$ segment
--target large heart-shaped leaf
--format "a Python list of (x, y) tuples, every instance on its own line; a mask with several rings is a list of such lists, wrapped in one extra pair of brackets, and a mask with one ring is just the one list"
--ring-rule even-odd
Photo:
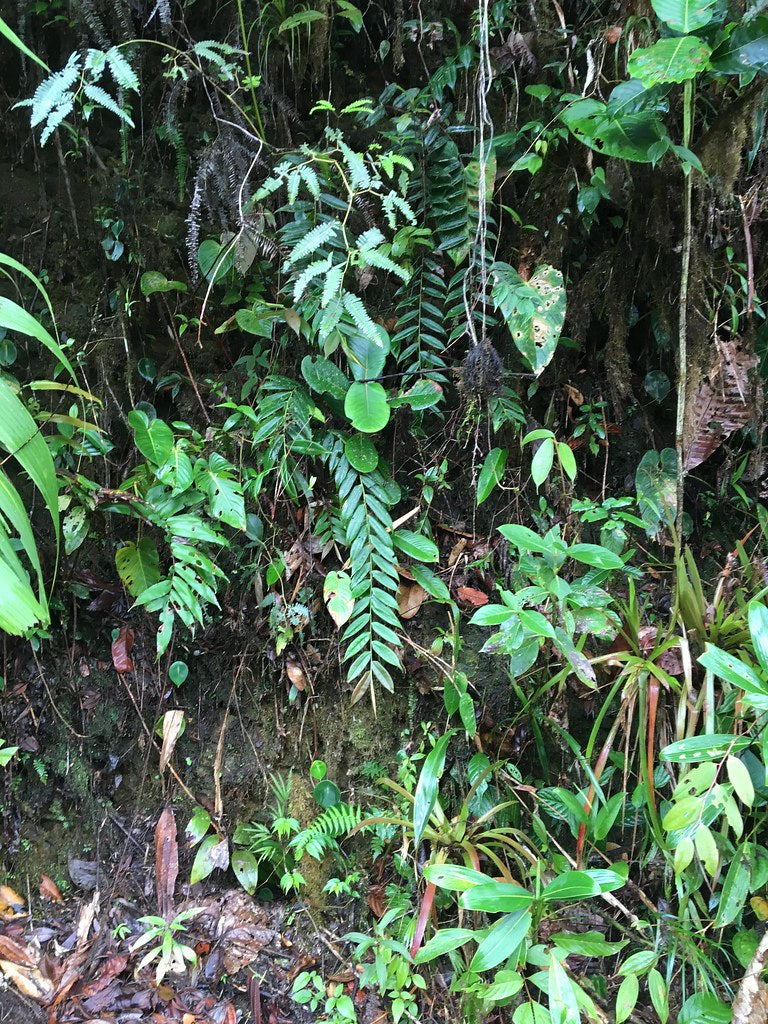
[(707, 67), (711, 51), (709, 46), (702, 40), (693, 35), (659, 40), (652, 47), (634, 50), (628, 61), (628, 71), (633, 78), (640, 79), (647, 88), (668, 83), (680, 83), (693, 78)]
[(493, 302), (504, 318), (516, 346), (534, 374), (538, 376), (552, 359), (558, 342), (564, 321), (566, 308), (566, 296), (561, 272), (550, 265), (541, 265), (526, 283), (509, 264), (497, 263), (490, 269), (493, 281), (492, 296)]
[[(654, 110), (646, 109), (628, 112), (614, 112), (610, 106), (593, 99), (582, 99), (574, 103), (561, 113), (560, 118), (577, 139), (594, 150), (607, 156), (639, 162), (650, 163), (659, 159), (659, 153), (670, 145), (664, 126)], [(644, 89), (640, 81), (636, 84)]]
[(717, 0), (652, 0), (652, 5), (655, 12), (660, 19), (677, 32), (686, 33), (694, 32), (710, 23), (716, 14)]

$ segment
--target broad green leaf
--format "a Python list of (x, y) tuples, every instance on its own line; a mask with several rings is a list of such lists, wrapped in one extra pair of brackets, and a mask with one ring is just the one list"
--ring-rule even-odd
[(575, 870), (563, 872), (545, 887), (541, 896), (546, 903), (556, 900), (579, 900), (623, 887), (625, 880), (622, 876), (615, 872), (606, 869), (599, 873), (595, 871), (579, 871)]
[(195, 809), (192, 817), (186, 827), (185, 832), (186, 839), (188, 847), (193, 847), (199, 843), (207, 834), (211, 824), (211, 816), (209, 812), (202, 807), (198, 805)]
[(554, 354), (565, 318), (566, 298), (562, 272), (549, 265), (541, 265), (525, 283), (514, 268), (504, 263), (495, 263), (490, 270), (492, 281), (492, 300), (504, 319), (515, 345), (534, 374), (538, 376), (550, 362)]
[(513, 1024), (552, 1024), (552, 1019), (550, 1015), (549, 1010), (540, 1003), (536, 1001), (528, 1001), (523, 1003), (515, 1009), (513, 1016)]
[(628, 974), (623, 980), (617, 991), (615, 1015), (616, 1024), (622, 1024), (632, 1013), (636, 1005), (639, 992), (639, 982), (636, 974)]
[(660, 452), (649, 451), (644, 454), (636, 471), (635, 482), (640, 513), (650, 535), (655, 536), (661, 528), (675, 522), (676, 511), (677, 466), (675, 449), (667, 448)]
[(517, 617), (519, 613), (504, 605), (489, 604), (482, 607), (475, 612), (469, 622), (469, 624), (478, 626), (499, 625)]
[(232, 869), (241, 886), (249, 895), (253, 895), (258, 887), (259, 875), (259, 864), (252, 852), (244, 850), (236, 850), (232, 852), (231, 863)]
[(566, 972), (556, 955), (554, 950), (550, 950), (549, 959), (549, 973), (548, 984), (549, 1006), (552, 1024), (580, 1024), (581, 1015), (573, 982)]
[(507, 449), (493, 448), (486, 457), (478, 477), (476, 502), (478, 507), (485, 501), (502, 479), (507, 459)]
[(389, 340), (382, 328), (382, 334), (378, 344), (359, 334), (353, 334), (342, 339), (342, 345), (347, 357), (352, 375), (356, 381), (372, 380), (380, 376), (383, 370), (389, 350)]
[(369, 473), (377, 468), (379, 457), (374, 444), (369, 437), (363, 434), (355, 434), (345, 439), (344, 448), (346, 457), (352, 467), (360, 473), (365, 474)]
[(718, 868), (719, 862), (719, 852), (712, 833), (708, 826), (703, 824), (699, 824), (694, 837), (694, 844), (696, 851), (709, 875), (714, 876)]
[[(196, 466), (196, 487), (208, 496), (208, 508), (212, 518), (222, 521), (236, 529), (246, 530), (244, 498), (242, 487), (238, 480), (234, 479), (235, 469), (224, 457), (214, 451), (208, 460), (200, 459)], [(151, 426), (160, 421), (155, 420)]]
[[(628, 113), (612, 111), (611, 106), (594, 99), (582, 99), (571, 104), (560, 114), (560, 118), (575, 137), (584, 144), (604, 155), (639, 162), (650, 163), (654, 161), (655, 148), (670, 144), (664, 125), (655, 111), (644, 109)], [(638, 86), (642, 88), (642, 83), (638, 82)]]
[(483, 996), (484, 1003), (506, 1003), (521, 990), (525, 980), (517, 971), (501, 970), (496, 973), (493, 982), (484, 989)]
[(575, 456), (571, 447), (566, 442), (559, 442), (557, 446), (558, 458), (562, 469), (571, 481), (575, 481), (577, 474), (577, 468)]
[(115, 562), (118, 573), (132, 597), (137, 597), (160, 581), (159, 555), (156, 547), (152, 539), (145, 536), (136, 543), (130, 541), (123, 544), (115, 553)]
[(181, 281), (167, 279), (165, 275), (158, 271), (150, 270), (141, 275), (140, 288), (143, 296), (147, 297), (157, 293), (164, 293), (174, 291), (187, 292), (187, 286)]
[(652, 5), (657, 16), (676, 32), (685, 33), (694, 32), (710, 23), (717, 14), (717, 0), (652, 0)]
[(628, 940), (624, 939), (616, 942), (609, 942), (600, 932), (594, 931), (579, 933), (562, 932), (553, 934), (551, 939), (557, 947), (571, 953), (587, 957), (597, 957), (615, 955), (627, 944)]
[(437, 799), (439, 783), (443, 773), (448, 745), (456, 731), (451, 729), (438, 739), (424, 761), (414, 796), (413, 818), (414, 828), (414, 845), (418, 848)]
[(755, 796), (754, 788), (750, 774), (746, 766), (742, 760), (730, 754), (726, 762), (727, 774), (736, 794), (741, 801), (749, 807), (753, 804)]
[(735, 26), (734, 30), (715, 48), (710, 58), (710, 69), (716, 73), (745, 75), (757, 73), (768, 74), (768, 15), (762, 15)]
[(411, 566), (410, 569), (415, 581), (434, 599), (444, 603), (449, 603), (451, 600), (449, 589), (440, 577), (435, 572), (423, 565), (416, 563)]
[(207, 239), (202, 242), (198, 248), (197, 259), (199, 270), (206, 281), (216, 283), (223, 279), (232, 268), (234, 264), (236, 253), (236, 246), (232, 242), (223, 244), (212, 239)]
[(350, 386), (350, 382), (343, 372), (334, 363), (322, 357), (313, 360), (311, 356), (306, 356), (301, 362), (301, 372), (308, 385), (319, 394), (329, 394), (334, 400), (343, 401)]
[(469, 967), (469, 972), (480, 973), (492, 969), (512, 955), (529, 932), (532, 918), (528, 910), (520, 910), (503, 917), (493, 925), (481, 942), (473, 957)]
[(473, 929), (463, 928), (447, 928), (439, 931), (419, 950), (415, 958), (415, 963), (420, 964), (429, 962), (462, 946), (476, 937), (476, 933)]
[(698, 736), (674, 742), (662, 748), (659, 755), (661, 760), (674, 763), (691, 763), (722, 758), (729, 753), (735, 753), (751, 745), (752, 740), (747, 737), (740, 737), (730, 734), (714, 734), (707, 736)]
[(659, 1018), (661, 1024), (667, 1024), (669, 1017), (669, 998), (667, 985), (658, 970), (652, 968), (648, 974), (647, 980), (648, 988), (652, 1004)]
[(754, 650), (763, 671), (768, 675), (768, 608), (760, 602), (752, 601), (748, 607), (748, 623)]
[(170, 427), (160, 419), (155, 419), (150, 422), (146, 413), (142, 410), (132, 410), (128, 415), (128, 421), (134, 432), (136, 446), (144, 457), (154, 465), (160, 467), (169, 459), (174, 445), (174, 434)]
[(547, 438), (541, 442), (531, 461), (531, 476), (537, 488), (547, 479), (552, 468), (554, 457), (555, 446), (553, 438)]
[(643, 950), (629, 956), (626, 960), (622, 962), (617, 971), (618, 976), (626, 976), (630, 974), (642, 974), (657, 963), (660, 955), (652, 949), (650, 950)]
[(413, 531), (398, 529), (392, 535), (395, 546), (413, 559), (423, 562), (438, 562), (439, 552), (436, 544), (431, 539)]
[(667, 812), (662, 821), (663, 827), (669, 831), (680, 830), (700, 821), (704, 804), (700, 798), (691, 796), (675, 802)]
[(513, 912), (530, 906), (534, 898), (530, 892), (517, 884), (499, 881), (490, 881), (473, 887), (462, 894), (458, 904), (465, 909), (486, 911), (490, 913), (499, 912)]
[(687, 998), (681, 1008), (677, 1020), (677, 1024), (730, 1024), (732, 1017), (731, 1008), (717, 997), (708, 993), (697, 993)]
[(518, 524), (510, 524), (499, 527), (499, 531), (506, 540), (523, 552), (550, 553), (552, 549), (552, 545), (529, 528)]
[(630, 75), (641, 80), (644, 86), (648, 88), (667, 83), (679, 83), (693, 78), (707, 67), (711, 49), (704, 41), (694, 36), (686, 36), (658, 40), (652, 47), (633, 50), (629, 58), (627, 68)]
[(47, 624), (48, 620), (47, 609), (38, 602), (28, 584), (22, 581), (4, 559), (0, 558), (0, 610), (0, 630), (15, 635), (21, 635), (40, 622)]
[(624, 569), (623, 559), (616, 553), (601, 545), (585, 543), (578, 543), (570, 546), (566, 551), (569, 556), (582, 563), (600, 569)]
[(734, 922), (745, 907), (750, 888), (750, 872), (749, 863), (745, 855), (745, 845), (742, 845), (735, 853), (724, 880), (718, 903), (714, 924), (716, 928), (724, 927)]
[(445, 864), (440, 865), (432, 864), (424, 867), (424, 877), (426, 881), (434, 883), (437, 887), (458, 892), (464, 892), (474, 886), (487, 883), (491, 880), (488, 875), (471, 868), (457, 865)]
[(680, 875), (689, 866), (693, 859), (694, 853), (694, 846), (693, 839), (689, 836), (684, 836), (679, 842), (675, 849), (674, 858), (674, 868), (676, 875)]
[(350, 387), (346, 395), (344, 405), (345, 413), (352, 424), (356, 429), (364, 433), (375, 433), (383, 429), (390, 417), (390, 410), (387, 400), (386, 392), (382, 385), (376, 382), (363, 383), (355, 382)]

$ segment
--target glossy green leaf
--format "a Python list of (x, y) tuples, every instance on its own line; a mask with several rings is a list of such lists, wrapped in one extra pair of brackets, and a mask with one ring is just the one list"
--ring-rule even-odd
[(350, 381), (342, 371), (330, 360), (320, 357), (316, 359), (306, 355), (301, 364), (301, 372), (308, 385), (319, 394), (329, 394), (334, 400), (343, 401), (350, 386)]
[(361, 383), (357, 381), (350, 386), (345, 398), (344, 407), (345, 413), (355, 429), (365, 433), (375, 433), (383, 429), (389, 421), (390, 413), (386, 392), (382, 385), (376, 382)]
[(136, 446), (144, 457), (155, 466), (160, 467), (169, 459), (174, 446), (174, 434), (170, 427), (160, 419), (150, 421), (146, 413), (142, 410), (133, 410), (128, 413), (128, 421), (134, 432)]
[(229, 860), (227, 841), (216, 834), (206, 838), (200, 846), (194, 861), (190, 875), (190, 884), (194, 884), (205, 879), (217, 868), (227, 868)]
[(643, 974), (658, 962), (659, 954), (652, 950), (642, 950), (631, 955), (621, 963), (616, 973), (622, 977), (631, 974)]
[(732, 1015), (730, 1007), (717, 997), (708, 993), (697, 993), (687, 998), (681, 1008), (677, 1020), (677, 1024), (730, 1024)]
[(581, 1016), (574, 983), (567, 973), (552, 949), (549, 955), (549, 971), (548, 984), (549, 1006), (552, 1024), (580, 1024)]
[(447, 928), (439, 931), (419, 950), (415, 958), (415, 963), (420, 964), (429, 962), (462, 946), (476, 937), (476, 933), (473, 929), (465, 928)]
[(575, 481), (577, 474), (577, 466), (575, 456), (572, 448), (566, 442), (559, 442), (557, 446), (558, 459), (564, 472), (572, 482)]
[(622, 1024), (632, 1014), (637, 1002), (639, 991), (639, 982), (636, 974), (628, 974), (623, 980), (619, 988), (616, 996), (615, 1015), (616, 1024)]
[(750, 808), (755, 798), (754, 786), (749, 772), (743, 761), (732, 755), (726, 759), (726, 766), (728, 777), (738, 798)]
[(745, 847), (743, 844), (736, 852), (730, 864), (724, 880), (718, 903), (714, 924), (716, 928), (724, 927), (734, 922), (744, 909), (750, 890), (750, 872), (749, 863), (745, 855)]
[(232, 852), (231, 863), (232, 869), (241, 886), (249, 895), (253, 895), (258, 887), (259, 877), (259, 864), (252, 852), (244, 850), (236, 850)]
[(768, 676), (768, 608), (760, 602), (752, 601), (748, 607), (748, 623), (754, 650), (763, 671)]
[(193, 847), (199, 843), (207, 834), (211, 824), (211, 816), (209, 812), (202, 807), (198, 805), (195, 809), (192, 817), (186, 827), (185, 832), (186, 839), (188, 847)]
[(507, 449), (494, 448), (488, 453), (478, 476), (476, 502), (478, 507), (487, 499), (494, 489), (501, 481), (507, 461)]
[(658, 17), (674, 30), (681, 33), (691, 33), (709, 24), (715, 16), (717, 11), (717, 0), (651, 0), (653, 8)]
[(630, 75), (641, 80), (646, 88), (668, 83), (679, 83), (693, 78), (707, 67), (711, 49), (704, 41), (694, 36), (685, 36), (658, 40), (652, 47), (635, 49), (629, 57), (627, 68)]
[(529, 891), (515, 883), (511, 883), (499, 881), (491, 881), (472, 887), (462, 894), (458, 903), (465, 909), (486, 911), (490, 913), (499, 912), (513, 912), (530, 906), (534, 897)]
[(658, 970), (652, 968), (649, 972), (647, 978), (648, 989), (652, 1004), (659, 1018), (661, 1024), (667, 1024), (669, 1017), (669, 999), (667, 986)]
[(660, 752), (660, 760), (675, 763), (691, 763), (722, 758), (729, 753), (735, 753), (749, 746), (752, 741), (747, 737), (740, 737), (730, 734), (715, 734), (711, 735), (691, 737), (665, 746)]
[(345, 439), (344, 443), (345, 455), (351, 466), (360, 473), (366, 474), (371, 472), (377, 468), (379, 460), (378, 453), (371, 439), (364, 434), (355, 434)]
[(396, 547), (411, 558), (423, 562), (438, 562), (439, 552), (436, 544), (430, 539), (421, 534), (407, 530), (399, 529), (393, 532), (393, 540)]
[(675, 802), (667, 812), (662, 821), (663, 827), (669, 831), (676, 831), (700, 821), (703, 806), (701, 798), (690, 796)]
[(554, 457), (555, 446), (552, 438), (547, 438), (541, 442), (532, 459), (531, 464), (531, 478), (538, 489), (547, 478), (552, 468)]
[(617, 873), (606, 869), (596, 869), (581, 871), (574, 870), (563, 872), (545, 887), (541, 896), (546, 903), (556, 900), (579, 900), (621, 888), (625, 883), (625, 879)]
[(457, 892), (464, 892), (473, 887), (491, 881), (488, 875), (471, 868), (457, 865), (445, 864), (438, 865), (432, 863), (424, 868), (424, 877), (426, 881), (434, 883), (437, 887)]
[(418, 847), (436, 802), (438, 794), (439, 782), (444, 770), (447, 748), (456, 730), (451, 729), (438, 739), (424, 761), (414, 796), (413, 818), (414, 826), (414, 845)]
[(601, 545), (585, 543), (579, 543), (570, 546), (566, 551), (569, 556), (582, 563), (596, 568), (613, 570), (624, 568), (624, 563), (620, 555)]
[(503, 917), (493, 925), (480, 943), (470, 964), (469, 972), (480, 973), (492, 969), (512, 955), (529, 932), (531, 924), (531, 913), (526, 910), (520, 910)]
[(710, 59), (710, 68), (717, 73), (745, 75), (757, 73), (768, 74), (768, 15), (764, 14), (735, 26), (733, 31), (714, 49)]
[(623, 939), (616, 942), (607, 941), (602, 933), (594, 931), (580, 933), (560, 932), (552, 935), (551, 940), (557, 947), (571, 953), (587, 957), (598, 957), (614, 955), (627, 945), (628, 939)]
[(548, 553), (552, 550), (551, 544), (528, 527), (517, 524), (510, 524), (499, 527), (499, 531), (506, 540), (523, 552)]

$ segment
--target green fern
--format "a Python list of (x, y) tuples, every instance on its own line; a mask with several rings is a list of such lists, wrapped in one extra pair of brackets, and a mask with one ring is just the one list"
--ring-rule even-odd
[(298, 859), (305, 852), (315, 859), (320, 860), (328, 852), (338, 848), (337, 839), (348, 834), (364, 820), (361, 807), (342, 802), (325, 810), (312, 822), (291, 840), (290, 847), (295, 851)]
[(404, 387), (412, 377), (419, 379), (426, 375), (432, 380), (442, 383), (447, 383), (447, 367), (445, 356), (447, 337), (445, 320), (446, 283), (443, 269), (435, 258), (428, 255), (424, 259), (410, 282), (399, 289), (396, 295), (396, 312), (398, 328), (391, 341), (392, 351), (404, 375)]
[(353, 688), (353, 704), (368, 691), (375, 706), (375, 682), (391, 691), (395, 688), (390, 669), (400, 670), (399, 650), (401, 645), (396, 595), (399, 582), (389, 509), (394, 502), (391, 481), (386, 480), (379, 470), (361, 474), (351, 466), (345, 455), (342, 442), (336, 439), (328, 460), (335, 481), (340, 507), (340, 518), (344, 527), (351, 566), (352, 590), (355, 601), (352, 616), (341, 638), (346, 647), (344, 659), (347, 664), (347, 680)]

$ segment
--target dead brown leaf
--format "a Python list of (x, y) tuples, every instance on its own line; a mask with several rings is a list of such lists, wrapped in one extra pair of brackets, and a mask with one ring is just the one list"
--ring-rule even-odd
[(166, 806), (157, 822), (155, 833), (156, 887), (159, 913), (169, 921), (173, 911), (173, 896), (179, 869), (177, 831), (175, 819), (171, 806)]
[(24, 904), (24, 900), (11, 887), (4, 885), (0, 885), (0, 916), (7, 917), (13, 917), (23, 912)]
[(7, 936), (0, 935), (0, 958), (24, 966), (35, 966), (37, 962), (36, 958), (32, 955), (28, 947), (22, 945), (15, 940)]
[(487, 594), (473, 587), (467, 586), (462, 586), (457, 588), (456, 593), (459, 603), (467, 607), (478, 608), (483, 606), (489, 603), (489, 598)]
[(184, 726), (184, 711), (179, 709), (173, 709), (166, 712), (163, 717), (162, 732), (162, 743), (159, 767), (161, 774), (169, 763), (175, 746)]
[(10, 961), (0, 959), (0, 969), (13, 983), (22, 995), (37, 1001), (45, 1001), (53, 991), (53, 982), (49, 979), (45, 978), (36, 967), (21, 966)]
[(285, 664), (286, 675), (293, 686), (300, 692), (304, 692), (307, 687), (307, 678), (300, 663), (294, 659), (288, 658)]
[(759, 361), (746, 341), (736, 338), (732, 340), (718, 340), (708, 372), (701, 380), (690, 401), (686, 421), (684, 444), (686, 470), (697, 467), (719, 448), (726, 438), (749, 423), (755, 412), (753, 371)]
[(41, 881), (39, 889), (41, 898), (51, 900), (57, 902), (63, 902), (63, 898), (59, 889), (55, 882), (47, 875), (41, 873)]
[(134, 671), (134, 664), (130, 654), (134, 641), (134, 631), (128, 626), (123, 625), (120, 629), (117, 638), (112, 642), (111, 651), (113, 663), (116, 672), (123, 674)]
[(398, 589), (397, 600), (399, 613), (402, 619), (412, 619), (418, 612), (427, 596), (426, 592), (420, 585), (415, 583), (410, 585), (401, 583)]

